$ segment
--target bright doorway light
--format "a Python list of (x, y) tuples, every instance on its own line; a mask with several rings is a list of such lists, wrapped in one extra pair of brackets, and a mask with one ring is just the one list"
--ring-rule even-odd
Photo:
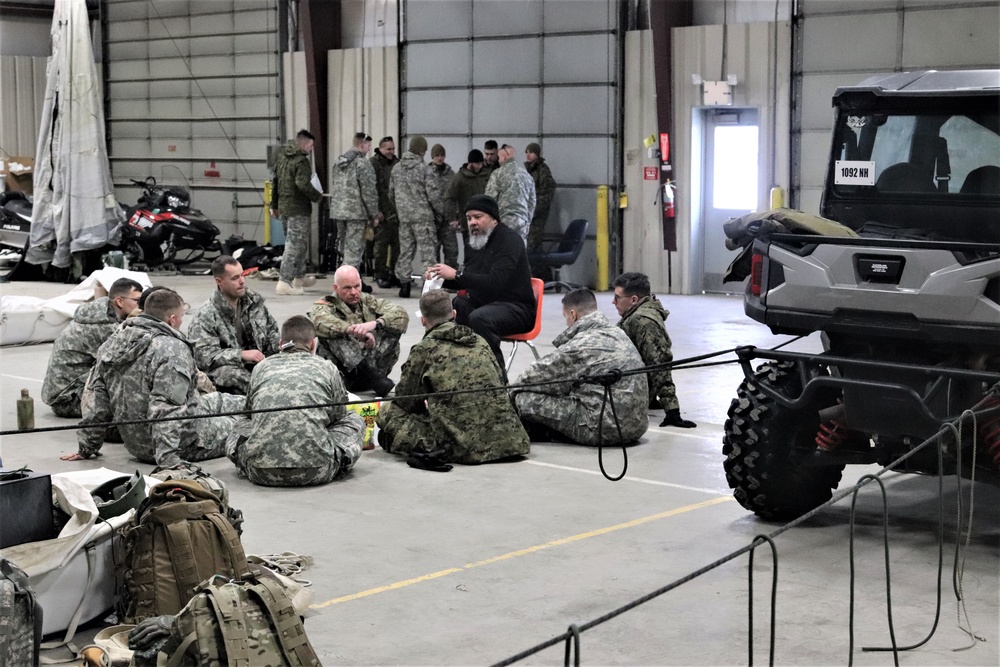
[(751, 211), (757, 209), (758, 175), (758, 126), (716, 126), (714, 134), (714, 146), (713, 207), (717, 209)]

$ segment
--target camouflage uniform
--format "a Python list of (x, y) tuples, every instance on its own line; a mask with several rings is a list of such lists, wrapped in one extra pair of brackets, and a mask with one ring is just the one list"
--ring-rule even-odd
[(374, 269), (376, 279), (387, 280), (393, 273), (393, 268), (399, 253), (399, 224), (395, 206), (389, 194), (389, 185), (392, 168), (400, 161), (395, 156), (390, 160), (377, 151), (370, 161), (374, 168), (376, 176), (376, 183), (379, 202), (379, 210), (384, 217), (380, 224), (375, 228), (374, 251)]
[(535, 185), (536, 203), (533, 215), (531, 219), (527, 247), (531, 249), (538, 247), (544, 236), (546, 222), (557, 185), (548, 166), (543, 158), (539, 157), (532, 163), (525, 162), (525, 168), (532, 177)]
[(369, 220), (376, 217), (379, 211), (378, 205), (379, 201), (375, 171), (372, 165), (358, 149), (352, 148), (337, 159), (332, 169), (330, 213), (331, 220), (335, 221), (340, 231), (337, 237), (343, 240), (343, 263), (360, 268), (364, 245), (364, 229)]
[(281, 280), (290, 284), (297, 278), (304, 275), (309, 243), (309, 230), (312, 210), (310, 202), (319, 202), (323, 195), (311, 185), (312, 169), (308, 154), (293, 140), (288, 143), (278, 155), (275, 161), (275, 185), (271, 207), (279, 211), (284, 224), (285, 238), (285, 246), (279, 271)]
[[(340, 405), (258, 414), (242, 417), (227, 443), (227, 455), (253, 484), (268, 486), (305, 486), (325, 484), (350, 470), (361, 455), (365, 424), (358, 414)], [(339, 371), (331, 362), (300, 349), (293, 349), (264, 360), (254, 368), (247, 398), (247, 409), (252, 410), (345, 402), (348, 397)]]
[[(377, 298), (369, 294), (363, 294), (360, 301), (352, 308), (333, 293), (316, 301), (308, 315), (315, 325), (319, 343), (318, 353), (323, 357), (332, 361), (345, 373), (352, 371), (363, 359), (368, 358), (386, 376), (392, 369), (399, 357), (400, 337), (406, 331), (409, 321), (407, 311), (386, 299)], [(348, 326), (372, 321), (381, 317), (385, 323), (385, 327), (372, 333), (377, 343), (373, 349), (365, 349), (359, 341), (346, 333)]]
[(484, 166), (479, 173), (471, 172), (467, 164), (462, 166), (452, 179), (445, 195), (445, 216), (449, 221), (457, 219), (460, 223), (460, 228), (463, 236), (468, 234), (468, 229), (464, 214), (464, 207), (469, 198), (477, 194), (484, 194), (490, 176), (491, 170)]
[(87, 377), (95, 361), (97, 350), (118, 328), (119, 323), (107, 296), (77, 306), (72, 322), (59, 335), (54, 343), (41, 391), (41, 399), (59, 417), (77, 418), (81, 416), (80, 400)]
[[(529, 452), (530, 442), (513, 408), (493, 352), (483, 339), (466, 326), (446, 322), (433, 327), (411, 350), (409, 357), (402, 367), (395, 399), (389, 404), (384, 403), (376, 421), (387, 437), (384, 447), (392, 453), (407, 455), (412, 451), (424, 452), (445, 449), (445, 461), (467, 464), (481, 463)], [(416, 394), (446, 392), (497, 386), (497, 392), (422, 398), (407, 398)]]
[(268, 357), (278, 351), (279, 334), (277, 324), (265, 305), (265, 300), (257, 293), (248, 288), (234, 310), (223, 293), (217, 289), (209, 300), (200, 307), (188, 328), (187, 337), (192, 344), (198, 368), (206, 373), (215, 385), (244, 395), (249, 385), (250, 370), (240, 357), (243, 350), (258, 350)]
[[(665, 321), (669, 314), (655, 296), (646, 296), (630, 308), (622, 317), (618, 325), (628, 336), (638, 350), (645, 366), (673, 362), (671, 338), (665, 329)], [(679, 410), (679, 404), (670, 369), (647, 374), (648, 394), (651, 401), (655, 399), (665, 411)]]
[(519, 234), (522, 239), (526, 241), (536, 202), (535, 186), (533, 179), (519, 162), (510, 158), (491, 174), (486, 189), (486, 194), (496, 199), (498, 203), (502, 222)]
[[(197, 372), (190, 344), (182, 334), (163, 322), (147, 314), (130, 319), (98, 350), (96, 363), (89, 378), (82, 406), (83, 417), (81, 424), (143, 419), (156, 419), (189, 415), (209, 415), (243, 410), (245, 397), (219, 393), (199, 395), (195, 378)], [(127, 451), (140, 462), (168, 466), (175, 465), (183, 460), (194, 461), (223, 456), (225, 441), (235, 422), (234, 417), (210, 417), (206, 418), (118, 426)], [(98, 454), (105, 436), (104, 428), (81, 428), (78, 432), (79, 454), (88, 458)]]
[[(597, 445), (599, 436), (597, 427), (605, 388), (596, 384), (573, 385), (580, 376), (606, 373), (615, 369), (628, 370), (643, 367), (641, 356), (623, 332), (612, 325), (601, 312), (593, 312), (584, 316), (554, 339), (553, 344), (557, 350), (534, 362), (518, 379), (516, 384), (532, 383), (566, 379), (564, 383), (547, 385), (525, 390), (517, 390), (515, 402), (521, 418), (544, 425), (566, 436), (574, 442), (585, 445)], [(627, 443), (636, 441), (648, 428), (647, 406), (648, 402), (647, 383), (642, 375), (625, 376), (611, 387), (623, 440)], [(604, 436), (604, 444), (621, 444), (609, 401), (605, 408), (601, 430)]]
[(414, 256), (419, 254), (419, 273), (436, 262), (436, 237), (434, 204), (431, 199), (433, 192), (431, 171), (419, 155), (407, 151), (392, 171), (390, 182), (390, 196), (394, 202), (399, 219), (400, 254), (395, 264), (395, 275), (401, 283), (410, 283)]
[[(458, 268), (458, 259), (459, 249), (455, 230), (450, 227), (449, 223), (451, 219), (447, 214), (446, 194), (455, 173), (453, 169), (445, 163), (440, 166), (431, 163), (428, 168), (432, 176), (430, 183), (430, 196), (435, 212), (435, 223), (437, 240), (436, 249), (440, 247), (443, 257), (443, 262), (454, 268)], [(435, 259), (439, 254), (435, 252)]]

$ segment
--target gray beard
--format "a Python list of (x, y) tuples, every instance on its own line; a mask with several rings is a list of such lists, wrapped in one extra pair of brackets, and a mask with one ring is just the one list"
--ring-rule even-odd
[(494, 228), (491, 229), (482, 234), (472, 234), (470, 231), (469, 242), (470, 247), (475, 250), (482, 250), (487, 243), (492, 233)]

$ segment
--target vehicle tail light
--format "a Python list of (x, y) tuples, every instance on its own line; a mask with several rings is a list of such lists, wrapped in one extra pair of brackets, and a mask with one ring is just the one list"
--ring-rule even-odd
[(759, 297), (762, 292), (763, 255), (754, 252), (751, 262), (750, 285), (751, 295)]

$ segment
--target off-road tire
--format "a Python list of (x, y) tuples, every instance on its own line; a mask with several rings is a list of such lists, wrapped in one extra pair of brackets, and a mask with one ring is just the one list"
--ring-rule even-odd
[(815, 438), (819, 424), (818, 410), (833, 404), (836, 398), (827, 396), (800, 410), (789, 410), (759, 390), (758, 383), (763, 382), (790, 397), (797, 396), (801, 390), (801, 382), (793, 363), (764, 363), (755, 371), (754, 380), (744, 380), (729, 408), (723, 443), (724, 465), (727, 480), (737, 502), (766, 520), (791, 520), (815, 508), (830, 499), (841, 478), (844, 465), (822, 466), (810, 465), (805, 461), (816, 451)]

